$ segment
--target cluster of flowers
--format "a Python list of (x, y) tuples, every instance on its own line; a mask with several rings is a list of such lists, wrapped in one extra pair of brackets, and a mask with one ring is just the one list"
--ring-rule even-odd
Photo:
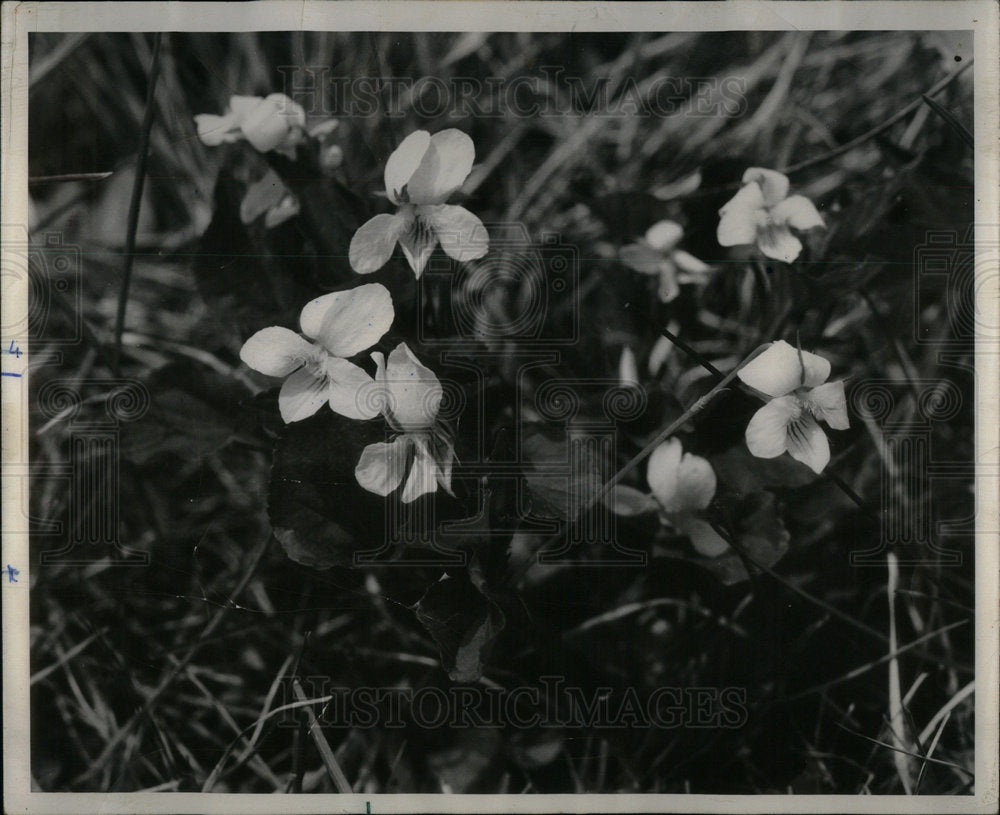
[[(306, 304), (300, 315), (301, 334), (282, 327), (263, 328), (245, 342), (240, 357), (248, 366), (268, 376), (283, 377), (278, 404), (284, 422), (303, 421), (326, 404), (336, 413), (361, 422), (381, 415), (393, 433), (392, 439), (365, 447), (354, 472), (361, 487), (385, 497), (402, 486), (401, 500), (407, 503), (440, 487), (450, 493), (454, 445), (438, 421), (442, 394), (441, 382), (401, 341), (389, 355), (371, 352), (375, 376), (349, 360), (378, 343), (394, 322), (394, 307), (388, 290), (377, 282), (325, 295)], [(350, 265), (360, 275), (375, 272), (386, 264), (398, 245), (418, 279), (437, 244), (457, 262), (479, 259), (488, 251), (489, 237), (480, 219), (463, 207), (446, 203), (470, 175), (476, 151), (469, 136), (452, 128), (432, 135), (425, 131), (412, 132), (389, 157), (384, 170), (385, 196), (397, 208), (394, 213), (376, 215), (356, 231), (349, 248)], [(836, 430), (849, 427), (843, 381), (829, 382), (830, 362), (778, 340), (737, 372), (742, 383), (766, 401), (747, 426), (746, 442), (752, 455), (770, 459), (786, 452), (818, 473), (829, 463), (830, 449), (820, 419)], [(789, 179), (773, 169), (748, 168), (740, 191), (721, 208), (716, 238), (722, 247), (755, 246), (764, 256), (790, 263), (798, 257), (803, 246), (792, 230), (802, 231), (825, 225), (814, 205), (802, 195), (789, 195)], [(668, 439), (651, 454), (647, 474), (650, 494), (620, 486), (615, 493), (616, 511), (627, 514), (656, 509), (665, 523), (690, 538), (696, 550), (707, 556), (721, 555), (729, 546), (699, 513), (708, 508), (716, 492), (716, 476), (707, 460), (683, 451), (679, 439)], [(225, 115), (196, 115), (199, 138), (209, 146), (244, 139), (260, 152), (275, 150), (292, 157), (303, 138), (331, 132), (329, 123), (307, 132), (303, 108), (281, 93), (263, 97), (234, 96)], [(621, 260), (629, 269), (657, 277), (659, 298), (667, 303), (678, 296), (681, 284), (704, 282), (712, 267), (680, 248), (684, 229), (670, 220), (652, 225), (642, 239), (622, 248)]]
[(385, 497), (404, 484), (401, 499), (407, 503), (440, 487), (450, 492), (454, 447), (436, 424), (443, 391), (437, 376), (417, 359), (405, 342), (399, 343), (387, 358), (378, 351), (369, 354), (376, 367), (374, 378), (348, 358), (369, 349), (385, 335), (395, 318), (391, 297), (385, 286), (375, 283), (325, 295), (308, 303), (300, 314), (300, 334), (278, 325), (262, 329), (249, 338), (241, 349), (240, 358), (251, 368), (268, 376), (285, 377), (278, 396), (280, 414), (286, 423), (310, 418), (326, 403), (335, 412), (350, 419), (369, 420), (381, 414), (395, 435), (390, 441), (367, 445), (354, 471), (361, 487)]
[[(822, 218), (811, 201), (802, 195), (788, 195), (790, 185), (787, 177), (776, 171), (763, 168), (749, 168), (744, 174), (740, 191), (721, 208), (717, 234), (717, 242), (724, 247), (756, 247), (764, 256), (789, 263), (797, 259), (803, 248), (800, 240), (793, 234), (792, 229), (803, 231), (824, 226)], [(620, 258), (624, 265), (637, 272), (657, 277), (659, 299), (668, 304), (680, 294), (680, 284), (697, 284), (706, 282), (712, 267), (679, 247), (684, 235), (682, 226), (668, 219), (653, 224), (641, 239), (622, 248)]]
[[(349, 359), (374, 346), (389, 331), (395, 316), (390, 292), (377, 282), (325, 295), (307, 303), (300, 314), (300, 334), (278, 325), (262, 329), (249, 338), (241, 349), (241, 358), (250, 368), (269, 376), (286, 378), (279, 391), (279, 410), (285, 423), (310, 418), (326, 403), (336, 413), (359, 421), (382, 415), (394, 435), (390, 441), (371, 444), (363, 451), (354, 473), (360, 486), (385, 497), (402, 485), (401, 500), (408, 503), (441, 487), (450, 493), (454, 446), (437, 420), (443, 391), (437, 376), (418, 359), (403, 341), (387, 357), (381, 352), (370, 353), (376, 369), (374, 377)], [(348, 254), (355, 272), (372, 273), (384, 266), (398, 243), (418, 278), (438, 242), (450, 257), (463, 262), (482, 257), (488, 249), (488, 237), (481, 220), (463, 207), (444, 203), (470, 175), (474, 159), (474, 145), (467, 135), (453, 128), (433, 135), (421, 130), (409, 135), (390, 157), (384, 171), (386, 197), (399, 208), (395, 214), (376, 215), (356, 232)], [(304, 110), (287, 97), (277, 94), (264, 98), (234, 96), (225, 116), (201, 115), (195, 118), (200, 138), (209, 146), (244, 139), (260, 151), (276, 150), (291, 156), (306, 132)]]
[[(739, 379), (767, 402), (752, 416), (745, 433), (748, 448), (754, 456), (767, 459), (774, 458), (786, 452), (819, 474), (830, 461), (829, 442), (818, 421), (823, 420), (833, 429), (849, 429), (843, 380), (828, 382), (832, 365), (824, 358), (795, 348), (784, 341), (776, 341), (736, 372)], [(648, 495), (629, 487), (619, 486), (612, 492), (611, 510), (626, 517), (656, 510), (665, 525), (688, 537), (696, 551), (707, 557), (716, 557), (727, 551), (730, 546), (710, 523), (698, 515), (713, 502), (717, 486), (715, 474), (707, 460), (689, 453), (682, 453), (681, 441), (672, 437), (654, 449), (647, 466), (647, 481), (651, 491)]]

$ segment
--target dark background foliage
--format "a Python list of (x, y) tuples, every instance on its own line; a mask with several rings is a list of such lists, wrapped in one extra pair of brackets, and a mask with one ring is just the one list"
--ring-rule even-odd
[[(901, 792), (889, 727), (889, 625), (885, 563), (852, 567), (849, 553), (877, 547), (884, 501), (881, 425), (852, 407), (852, 429), (832, 435), (832, 473), (862, 497), (861, 505), (791, 460), (755, 461), (743, 446), (743, 429), (759, 402), (730, 390), (682, 427), (684, 447), (710, 460), (721, 485), (711, 511), (736, 531), (758, 568), (735, 555), (707, 561), (649, 517), (620, 520), (620, 539), (651, 556), (644, 568), (595, 568), (583, 562), (518, 570), (537, 536), (489, 536), (516, 514), (516, 487), (491, 478), (484, 515), (457, 544), (471, 556), (472, 569), (425, 562), (350, 568), (354, 551), (379, 546), (387, 505), (350, 479), (359, 451), (386, 431), (324, 413), (285, 428), (277, 414), (273, 384), (239, 363), (240, 344), (261, 326), (292, 325), (307, 298), (356, 283), (345, 256), (351, 233), (385, 204), (376, 196), (385, 159), (408, 131), (459, 126), (476, 142), (477, 164), (461, 202), (490, 225), (519, 223), (534, 248), (555, 232), (561, 248), (538, 255), (548, 280), (568, 251), (580, 274), (571, 295), (548, 311), (542, 338), (578, 335), (557, 364), (520, 380), (500, 361), (481, 384), (457, 368), (434, 368), (494, 408), (479, 427), (466, 412), (457, 421), (459, 462), (482, 440), (493, 462), (517, 460), (514, 405), (554, 377), (616, 377), (622, 347), (635, 350), (647, 397), (646, 410), (616, 426), (621, 465), (713, 384), (697, 361), (677, 348), (656, 377), (646, 371), (659, 326), (671, 323), (699, 357), (727, 371), (762, 342), (782, 337), (826, 356), (850, 387), (879, 382), (890, 420), (906, 425), (937, 399), (927, 431), (933, 453), (960, 464), (972, 462), (973, 373), (968, 321), (971, 271), (960, 263), (972, 218), (972, 158), (957, 129), (923, 105), (843, 153), (837, 150), (907, 107), (970, 56), (960, 37), (920, 33), (356, 34), (170, 34), (165, 36), (120, 372), (112, 374), (114, 321), (153, 39), (146, 34), (35, 35), (31, 40), (30, 175), (40, 292), (56, 275), (48, 234), (79, 250), (79, 302), (55, 291), (32, 325), (32, 502), (32, 774), (39, 790), (334, 791), (337, 780), (300, 712), (266, 716), (294, 698), (293, 674), (309, 696), (325, 693), (315, 677), (344, 688), (529, 687), (555, 675), (584, 693), (646, 698), (659, 687), (740, 690), (746, 719), (710, 727), (425, 728), (415, 725), (319, 729), (352, 788), (368, 792)], [(283, 66), (323, 68), (333, 77), (540, 78), (551, 65), (590, 88), (605, 82), (612, 100), (656, 77), (740, 81), (737, 115), (601, 115), (557, 83), (536, 83), (527, 101), (559, 107), (559, 115), (421, 115), (419, 100), (404, 100), (402, 116), (342, 116), (335, 136), (345, 161), (327, 177), (302, 150), (295, 161), (255, 154), (246, 144), (207, 149), (197, 139), (192, 115), (222, 112), (230, 95), (285, 91)], [(901, 568), (896, 620), (911, 781), (919, 792), (969, 792), (972, 784), (973, 697), (959, 698), (933, 747), (915, 737), (973, 678), (973, 564), (970, 527), (954, 526), (936, 541), (963, 556), (957, 566), (931, 547)], [(829, 228), (812, 236), (795, 271), (777, 264), (751, 267), (715, 243), (716, 216), (748, 166), (790, 168), (793, 190), (817, 201)], [(107, 506), (77, 499), (57, 472), (82, 430), (106, 419), (106, 398), (121, 382), (138, 383), (149, 404), (115, 424), (116, 447), (88, 452), (93, 469), (117, 497), (117, 540), (148, 563), (124, 566), (120, 548), (94, 544), (73, 562), (40, 562)], [(706, 287), (661, 305), (649, 279), (625, 270), (616, 252), (663, 217), (685, 225), (684, 248), (720, 269)], [(374, 277), (392, 290), (398, 318), (382, 350), (405, 338), (427, 360), (440, 349), (420, 346), (418, 328), (453, 334), (449, 282), (431, 285), (422, 303), (412, 273), (398, 258)], [(240, 219), (240, 201), (271, 168), (300, 201), (301, 214), (272, 229)], [(973, 517), (970, 469), (918, 502), (891, 504), (892, 511), (939, 521)], [(476, 515), (479, 477), (458, 466), (455, 497), (423, 498), (401, 522), (419, 530), (422, 506), (453, 522)], [(951, 237), (949, 274), (922, 276), (914, 254), (932, 231)], [(968, 72), (934, 96), (959, 122), (973, 122)], [(555, 455), (566, 431), (531, 415), (537, 456)], [(558, 500), (530, 486), (525, 493), (535, 520), (559, 519)], [(336, 113), (331, 92), (307, 105), (311, 121)], [(77, 396), (78, 409), (45, 397), (60, 380)], [(493, 291), (499, 315), (515, 308), (517, 288)], [(45, 177), (110, 172), (97, 180)], [(419, 546), (389, 553), (405, 562)], [(947, 394), (922, 395), (945, 379)]]

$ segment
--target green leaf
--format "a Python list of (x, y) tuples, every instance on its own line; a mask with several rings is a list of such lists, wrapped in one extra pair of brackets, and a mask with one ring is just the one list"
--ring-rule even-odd
[(512, 757), (517, 764), (524, 769), (533, 770), (549, 765), (558, 758), (564, 749), (566, 739), (562, 731), (558, 729), (539, 729), (535, 731), (516, 731), (512, 736), (508, 746)]
[(451, 737), (446, 746), (427, 750), (426, 755), (427, 766), (438, 780), (443, 791), (451, 793), (475, 793), (477, 785), (496, 761), (502, 746), (500, 733), (495, 728), (479, 727), (460, 727), (450, 731)]
[(199, 459), (224, 447), (233, 437), (236, 429), (238, 408), (243, 400), (250, 401), (244, 386), (231, 379), (189, 364), (169, 363), (151, 373), (143, 383), (150, 396), (148, 410), (135, 422), (122, 422), (120, 437), (122, 454), (140, 465), (164, 454), (172, 453), (187, 459)]
[[(268, 229), (260, 219), (248, 226), (241, 217), (249, 176), (258, 177), (262, 171), (256, 163), (249, 167), (237, 160), (246, 151), (232, 151), (220, 170), (213, 194), (213, 217), (198, 243), (198, 250), (192, 261), (192, 271), (199, 292), (206, 302), (208, 317), (201, 328), (207, 338), (225, 337), (237, 347), (258, 329), (272, 325), (295, 326), (304, 303), (347, 282), (350, 270), (329, 259), (317, 257), (317, 245), (298, 229)], [(284, 182), (279, 189), (287, 192)]]

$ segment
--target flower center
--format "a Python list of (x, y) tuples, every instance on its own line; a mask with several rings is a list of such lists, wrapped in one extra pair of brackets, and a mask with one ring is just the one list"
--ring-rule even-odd
[(427, 242), (436, 240), (433, 228), (422, 212), (420, 206), (414, 206), (412, 210), (412, 215), (413, 219), (410, 228), (416, 244), (420, 245)]
[(809, 423), (809, 418), (813, 416), (811, 407), (809, 403), (801, 398), (800, 394), (804, 392), (801, 388), (793, 394), (794, 404), (794, 409), (788, 420), (787, 427), (787, 434), (789, 438), (801, 444), (805, 439), (805, 432), (806, 428)]
[(824, 419), (822, 408), (810, 400), (803, 398), (812, 388), (800, 388), (795, 395), (796, 401), (800, 409), (800, 414), (803, 412), (817, 419)]
[(315, 343), (308, 355), (303, 359), (303, 366), (314, 378), (319, 379), (325, 382), (328, 378), (324, 364), (326, 360), (330, 355), (327, 351)]
[(759, 238), (765, 242), (774, 243), (777, 231), (780, 229), (780, 225), (773, 218), (770, 209), (766, 208), (757, 211), (757, 230)]

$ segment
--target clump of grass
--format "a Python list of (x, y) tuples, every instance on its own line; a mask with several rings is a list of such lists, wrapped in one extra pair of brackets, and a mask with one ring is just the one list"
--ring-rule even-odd
[[(520, 221), (534, 238), (552, 230), (580, 250), (579, 308), (588, 331), (561, 357), (559, 375), (615, 377), (621, 345), (648, 350), (667, 321), (641, 280), (609, 259), (661, 217), (682, 221), (691, 253), (726, 268), (729, 261), (715, 241), (717, 215), (747, 166), (786, 168), (796, 188), (836, 213), (822, 257), (795, 278), (763, 270), (756, 283), (720, 273), (699, 298), (684, 298), (669, 313), (684, 344), (668, 358), (658, 386), (684, 405), (705, 394), (710, 377), (693, 357), (724, 370), (792, 325), (856, 380), (891, 379), (901, 423), (919, 411), (914, 383), (950, 379), (965, 400), (947, 424), (934, 425), (933, 440), (960, 460), (972, 461), (971, 380), (957, 368), (944, 368), (933, 345), (914, 343), (913, 318), (940, 340), (950, 331), (946, 291), (921, 291), (923, 312), (913, 317), (911, 256), (928, 228), (963, 233), (971, 221), (971, 158), (954, 123), (971, 122), (971, 90), (960, 79), (947, 82), (935, 44), (917, 34), (735, 33), (632, 35), (169, 34), (163, 41), (145, 194), (135, 227), (124, 229), (141, 146), (153, 42), (142, 35), (33, 36), (30, 129), (36, 237), (53, 230), (83, 250), (82, 312), (54, 299), (33, 354), (59, 353), (58, 362), (32, 373), (34, 395), (56, 378), (76, 382), (84, 399), (79, 419), (100, 415), (113, 368), (150, 386), (150, 412), (135, 426), (122, 425), (117, 538), (149, 565), (123, 566), (119, 552), (82, 565), (32, 565), (32, 780), (39, 790), (502, 792), (968, 793), (973, 782), (973, 563), (970, 539), (957, 535), (941, 542), (965, 556), (958, 566), (932, 548), (920, 562), (852, 568), (847, 553), (879, 541), (880, 526), (844, 493), (879, 502), (884, 451), (876, 424), (859, 420), (831, 467), (839, 480), (779, 494), (792, 545), (783, 561), (729, 587), (688, 559), (652, 559), (647, 569), (529, 571), (480, 686), (539, 687), (539, 677), (556, 674), (582, 689), (742, 688), (748, 717), (736, 727), (652, 729), (593, 727), (536, 732), (420, 728), (403, 709), (404, 728), (324, 725), (332, 687), (424, 688), (448, 685), (435, 645), (410, 612), (420, 595), (412, 570), (310, 570), (290, 562), (272, 538), (265, 508), (274, 408), (240, 366), (237, 351), (265, 314), (291, 317), (300, 301), (273, 284), (329, 288), (342, 280), (307, 228), (295, 220), (269, 234), (236, 218), (241, 191), (266, 168), (253, 155), (207, 151), (195, 136), (192, 114), (223, 109), (230, 94), (280, 91), (283, 65), (328, 66), (335, 76), (519, 78), (551, 64), (615, 99), (660, 77), (736, 79), (742, 115), (607, 116), (567, 97), (565, 85), (539, 83), (535, 97), (560, 115), (422, 117), (419, 97), (403, 95), (400, 117), (344, 117), (339, 128), (346, 161), (337, 181), (357, 195), (358, 222), (374, 204), (362, 196), (407, 131), (460, 126), (474, 138), (480, 154), (467, 193), (486, 222)], [(51, 526), (103, 511), (98, 501), (75, 507), (63, 481), (40, 470), (32, 481), (33, 557), (59, 543)], [(751, 404), (737, 395), (699, 417), (703, 448), (717, 452), (739, 442)], [(70, 415), (32, 416), (32, 461), (52, 466), (67, 461), (74, 429)], [(118, 365), (114, 348), (124, 250), (137, 246)], [(934, 493), (942, 517), (962, 517), (969, 507), (971, 481)], [(698, 171), (702, 183), (679, 198), (665, 193)], [(83, 343), (58, 344), (83, 319)], [(954, 122), (920, 100), (927, 93)]]

